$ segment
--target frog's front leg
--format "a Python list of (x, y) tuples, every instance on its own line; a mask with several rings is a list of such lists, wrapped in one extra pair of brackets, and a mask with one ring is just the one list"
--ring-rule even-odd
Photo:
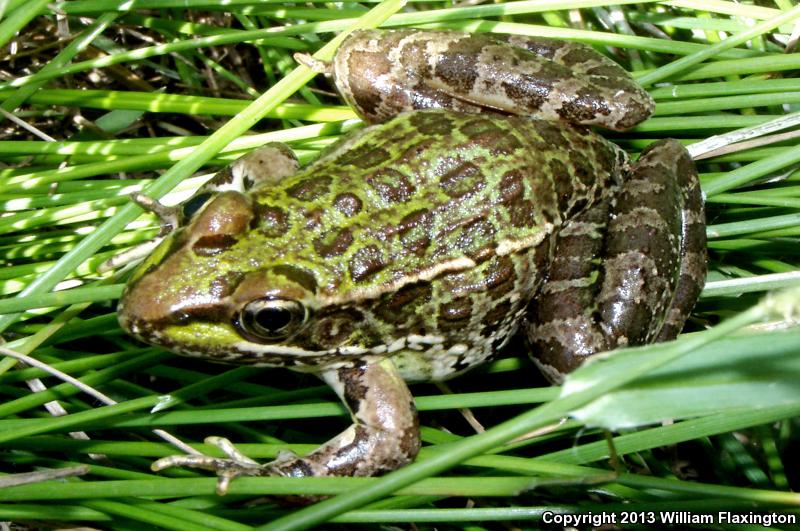
[(320, 375), (336, 392), (350, 412), (354, 423), (344, 431), (306, 456), (300, 457), (290, 452), (282, 452), (275, 461), (260, 465), (240, 454), (223, 440), (215, 441), (228, 455), (228, 459), (203, 456), (174, 456), (161, 459), (152, 464), (155, 471), (174, 466), (186, 466), (215, 471), (219, 477), (217, 492), (224, 495), (231, 480), (239, 476), (282, 476), (295, 477), (318, 476), (373, 476), (393, 470), (412, 461), (419, 451), (420, 443), (418, 419), (412, 395), (390, 359), (368, 362), (361, 361), (351, 367), (327, 370)]
[[(667, 139), (649, 146), (633, 166), (615, 199), (601, 203), (570, 222), (560, 231), (555, 260), (549, 277), (530, 309), (528, 335), (534, 349), (535, 360), (549, 379), (557, 382), (593, 354), (618, 347), (674, 339), (680, 331), (703, 286), (706, 268), (704, 213), (699, 183), (690, 156), (679, 142)], [(590, 266), (594, 263), (601, 265), (596, 271)]]

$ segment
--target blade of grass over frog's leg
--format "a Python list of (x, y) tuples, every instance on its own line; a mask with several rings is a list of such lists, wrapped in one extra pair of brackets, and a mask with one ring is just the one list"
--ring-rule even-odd
[(715, 281), (711, 281), (706, 284), (701, 294), (701, 298), (707, 298), (726, 295), (733, 295), (761, 291), (766, 291), (796, 286), (800, 284), (800, 271), (793, 271), (789, 272), (769, 274), (752, 277)]
[(791, 214), (761, 218), (757, 218), (740, 221), (712, 225), (707, 227), (707, 234), (708, 238), (713, 239), (733, 236), (738, 235), (784, 228), (791, 228), (800, 226), (800, 213)]
[(731, 36), (703, 50), (670, 63), (652, 72), (640, 76), (636, 79), (642, 86), (646, 87), (676, 75), (716, 55), (720, 52), (734, 47), (800, 17), (800, 5), (792, 9), (756, 25), (748, 30)]
[[(267, 113), (275, 108), (291, 94), (317, 74), (300, 65), (238, 115), (211, 135), (194, 151), (167, 171), (147, 189), (148, 195), (157, 199), (174, 187), (179, 181), (198, 169), (234, 139), (242, 135)], [(97, 230), (85, 238), (73, 249), (62, 257), (49, 271), (38, 278), (17, 296), (22, 297), (50, 290), (76, 266), (102, 247), (115, 235), (138, 216), (142, 209), (129, 202)], [(352, 26), (351, 30), (376, 26), (402, 7), (404, 0), (386, 0), (377, 6)], [(348, 32), (343, 32), (319, 50), (313, 57), (322, 60), (329, 60)], [(18, 313), (0, 315), (0, 333), (18, 319)]]
[(4, 48), (6, 44), (34, 18), (42, 13), (49, 3), (49, 0), (30, 0), (24, 4), (19, 6), (6, 16), (6, 17), (0, 24), (0, 48)]
[[(119, 15), (118, 13), (104, 13), (89, 27), (76, 37), (55, 57), (44, 66), (41, 71), (46, 72), (54, 71), (61, 68), (67, 64), (93, 41), (95, 37), (107, 29), (111, 24)], [(20, 90), (16, 91), (0, 104), (0, 108), (5, 110), (11, 112), (24, 102), (42, 86), (44, 82), (33, 83)], [(0, 115), (0, 123), (2, 120), (2, 115)]]
[(652, 88), (649, 92), (657, 102), (702, 97), (729, 96), (735, 95), (795, 91), (800, 90), (800, 79), (750, 79), (738, 81), (713, 82), (665, 86)]
[(574, 410), (633, 379), (684, 355), (709, 342), (726, 336), (742, 327), (763, 319), (770, 315), (792, 309), (796, 314), (800, 293), (789, 291), (767, 298), (758, 305), (727, 320), (708, 331), (696, 334), (682, 341), (628, 350), (637, 354), (644, 350), (655, 353), (649, 357), (625, 355), (626, 370), (608, 371), (609, 364), (595, 363), (583, 367), (567, 378), (559, 398), (474, 436), (447, 446), (446, 451), (433, 452), (430, 458), (385, 475), (366, 489), (356, 489), (295, 512), (258, 528), (261, 531), (294, 530), (305, 529), (324, 522), (337, 515), (382, 497), (423, 478), (439, 473), (473, 456), (523, 435), (557, 422)]

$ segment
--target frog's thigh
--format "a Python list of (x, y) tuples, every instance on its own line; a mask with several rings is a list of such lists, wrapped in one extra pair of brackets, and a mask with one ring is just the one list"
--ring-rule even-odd
[(417, 454), (420, 446), (419, 427), (413, 399), (405, 383), (390, 360), (369, 363), (361, 362), (353, 367), (326, 371), (321, 376), (337, 393), (350, 412), (354, 422), (349, 428), (302, 459), (288, 453), (268, 466), (272, 471), (288, 476), (370, 476), (393, 470), (411, 461)]
[(527, 335), (533, 350), (534, 360), (548, 379), (554, 382), (560, 382), (564, 374), (577, 367), (587, 356), (608, 349), (608, 341), (596, 318), (596, 299), (600, 284), (599, 257), (602, 252), (609, 212), (609, 203), (605, 201), (595, 206), (565, 224), (560, 231), (548, 277), (529, 307)]
[(656, 341), (667, 341), (677, 337), (694, 306), (704, 286), (707, 270), (707, 255), (706, 232), (704, 204), (698, 176), (690, 155), (681, 143), (671, 139), (667, 139), (648, 146), (635, 166), (637, 173), (646, 163), (655, 166), (662, 165), (673, 169), (671, 175), (678, 181), (681, 198), (681, 233), (680, 266), (674, 294)]
[(242, 193), (246, 192), (255, 186), (263, 184), (272, 185), (276, 184), (284, 178), (295, 174), (300, 166), (296, 157), (289, 147), (280, 143), (268, 143), (244, 155), (219, 172), (203, 186), (199, 192), (212, 192), (235, 191)]
[[(674, 338), (681, 329), (703, 286), (706, 262), (704, 217), (699, 185), (694, 167), (686, 150), (675, 140), (665, 140), (650, 146), (633, 167), (617, 198), (603, 244), (601, 233), (601, 211), (596, 207), (566, 226), (560, 237), (557, 250), (557, 260), (571, 260), (572, 268), (555, 262), (550, 276), (532, 308), (529, 337), (536, 350), (539, 364), (550, 378), (557, 381), (593, 353), (618, 347)], [(595, 257), (600, 257), (601, 268), (598, 276), (592, 276), (589, 265), (579, 267), (582, 260), (588, 263)]]
[(477, 35), (456, 42), (430, 59), (435, 74), (422, 82), (456, 99), (518, 115), (526, 115), (549, 120), (563, 120), (573, 123), (599, 125), (610, 129), (625, 130), (646, 119), (653, 112), (654, 104), (648, 93), (636, 83), (626, 71), (588, 46), (577, 43), (561, 43), (517, 36), (487, 40), (486, 36)]
[(648, 147), (633, 166), (631, 174), (618, 199), (604, 251), (604, 282), (599, 297), (601, 321), (614, 340), (613, 346), (634, 345), (659, 340), (672, 339), (678, 334), (696, 301), (704, 283), (706, 268), (705, 228), (702, 201), (697, 175), (689, 154), (679, 142), (667, 138)]

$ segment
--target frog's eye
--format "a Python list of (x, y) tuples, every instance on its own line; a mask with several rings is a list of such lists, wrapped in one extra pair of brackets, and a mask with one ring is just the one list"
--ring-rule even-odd
[(192, 197), (182, 204), (182, 212), (184, 219), (188, 219), (195, 215), (209, 200), (215, 194), (208, 192), (203, 192)]
[(241, 310), (238, 321), (238, 326), (248, 335), (264, 341), (278, 341), (286, 338), (296, 331), (299, 327), (307, 321), (309, 314), (308, 310), (299, 302), (286, 299), (258, 299), (249, 303)]

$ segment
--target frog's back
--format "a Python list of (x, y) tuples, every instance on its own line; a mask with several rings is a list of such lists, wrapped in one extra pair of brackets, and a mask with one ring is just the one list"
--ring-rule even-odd
[(256, 218), (268, 252), (260, 254), (267, 262), (260, 267), (274, 267), (279, 261), (310, 272), (316, 281), (317, 317), (345, 310), (360, 315), (370, 332), (360, 340), (366, 345), (399, 352), (397, 363), (407, 379), (439, 379), (480, 362), (499, 348), (516, 328), (550, 261), (553, 236), (562, 223), (606, 195), (621, 162), (616, 148), (588, 130), (564, 124), (503, 116), (475, 115), (436, 110), (405, 113), (387, 123), (368, 128), (348, 141), (345, 148), (324, 155), (319, 161), (276, 187), (264, 187), (254, 194)]
[(317, 278), (321, 296), (346, 299), (354, 292), (392, 290), (395, 282), (446, 271), (451, 261), (463, 262), (464, 258), (481, 261), (496, 253), (505, 254), (537, 245), (559, 225), (606, 192), (619, 163), (617, 149), (595, 134), (569, 125), (503, 116), (474, 115), (434, 110), (405, 113), (385, 124), (370, 127), (337, 152), (328, 155), (275, 188), (266, 186), (255, 194), (263, 231), (279, 241), (282, 260), (290, 253), (296, 264), (306, 263), (326, 278)]

